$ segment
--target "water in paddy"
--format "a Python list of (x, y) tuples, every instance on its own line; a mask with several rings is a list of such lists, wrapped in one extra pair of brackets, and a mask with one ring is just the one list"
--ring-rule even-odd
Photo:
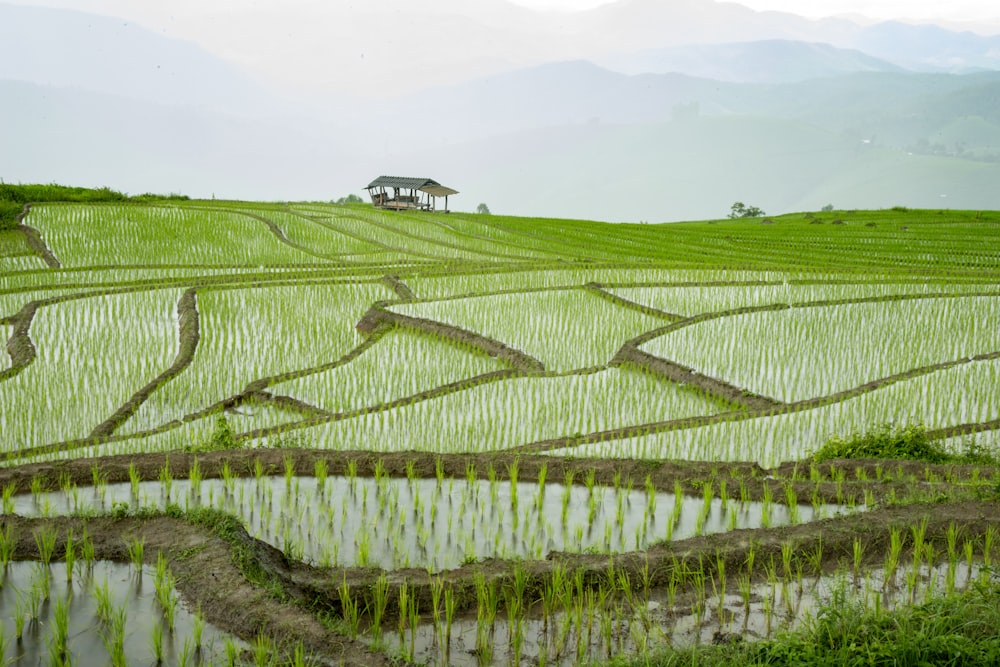
[(378, 478), (261, 476), (257, 477), (202, 480), (193, 484), (187, 480), (114, 484), (10, 497), (3, 511), (30, 516), (96, 512), (145, 507), (162, 509), (170, 502), (183, 508), (212, 507), (237, 515), (252, 535), (281, 549), (290, 556), (324, 566), (377, 566), (387, 569), (414, 567), (438, 571), (485, 558), (541, 559), (553, 551), (619, 553), (646, 548), (652, 543), (738, 529), (780, 526), (831, 516), (846, 509), (837, 505), (786, 505), (725, 499), (695, 497), (610, 486), (547, 484), (495, 480)]
[(740, 587), (740, 593), (717, 593), (707, 581), (704, 598), (693, 606), (678, 605), (668, 590), (652, 589), (648, 597), (636, 592), (630, 601), (614, 593), (605, 598), (600, 593), (574, 597), (569, 609), (559, 606), (546, 618), (537, 604), (511, 619), (506, 596), (501, 594), (493, 622), (473, 610), (454, 619), (449, 636), (444, 621), (434, 625), (430, 610), (421, 610), (416, 630), (407, 625), (401, 633), (395, 625), (383, 628), (379, 640), (391, 653), (403, 655), (417, 664), (468, 667), (548, 664), (567, 667), (662, 649), (728, 641), (738, 636), (740, 641), (762, 640), (796, 628), (818, 613), (822, 605), (838, 604), (858, 615), (864, 610), (890, 610), (905, 604), (920, 603), (942, 594), (963, 590), (978, 581), (998, 577), (997, 571), (977, 560), (913, 567), (905, 564), (889, 576), (884, 568), (860, 572), (856, 577), (850, 571), (821, 576), (778, 576), (777, 581)]
[[(242, 650), (244, 645), (208, 623), (201, 622), (200, 640), (197, 636), (195, 614), (179, 601), (174, 611), (174, 623), (172, 631), (163, 607), (157, 597), (155, 571), (145, 566), (138, 572), (129, 565), (97, 560), (90, 565), (79, 559), (74, 565), (72, 581), (68, 581), (65, 562), (10, 562), (0, 570), (0, 618), (4, 647), (2, 664), (29, 665), (59, 664), (60, 635), (64, 637), (68, 664), (87, 665), (112, 664), (110, 647), (119, 642), (124, 665), (157, 665), (153, 635), (160, 633), (162, 665), (225, 664), (228, 639), (230, 652)], [(178, 594), (171, 589), (171, 595), (176, 599)]]

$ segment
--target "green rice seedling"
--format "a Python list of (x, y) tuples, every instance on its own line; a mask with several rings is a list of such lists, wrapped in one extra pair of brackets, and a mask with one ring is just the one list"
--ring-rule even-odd
[(440, 607), (444, 584), (443, 580), (439, 577), (430, 577), (431, 604), (432, 622), (435, 636), (439, 636), (441, 629), (440, 617), (441, 611)]
[(50, 563), (55, 551), (55, 547), (57, 538), (57, 533), (54, 527), (47, 525), (43, 525), (34, 531), (35, 542), (42, 562), (46, 565)]
[(415, 641), (420, 618), (418, 611), (418, 600), (415, 595), (411, 595), (409, 599), (409, 605), (406, 611), (410, 629), (410, 646), (408, 655), (412, 658), (415, 654)]
[(72, 580), (75, 560), (76, 556), (76, 551), (74, 542), (72, 529), (70, 529), (67, 534), (64, 555), (66, 574), (67, 580), (67, 584), (72, 584)]
[(105, 623), (110, 623), (114, 610), (114, 602), (111, 598), (111, 591), (108, 585), (108, 580), (104, 579), (103, 584), (94, 584), (91, 594), (94, 599), (95, 610), (99, 619)]
[(88, 570), (92, 568), (96, 558), (96, 551), (92, 540), (89, 535), (85, 525), (81, 541), (80, 554)]
[(407, 582), (404, 580), (400, 585), (399, 589), (398, 606), (399, 611), (398, 618), (397, 629), (400, 645), (403, 646), (405, 641), (405, 635), (409, 618), (408, 614), (410, 593)]
[(164, 496), (166, 502), (170, 502), (173, 479), (170, 469), (169, 462), (169, 458), (165, 458), (163, 467), (159, 470), (158, 478), (161, 483)]
[(326, 482), (328, 474), (327, 463), (325, 459), (317, 459), (314, 465), (314, 473), (321, 496), (325, 493)]
[(860, 537), (855, 537), (852, 544), (853, 558), (853, 572), (855, 579), (859, 576), (864, 554), (864, 544)]
[(228, 636), (225, 641), (224, 648), (226, 659), (226, 663), (227, 667), (236, 667), (240, 656), (240, 648), (234, 639)]
[(200, 653), (202, 648), (202, 638), (205, 624), (205, 620), (201, 610), (201, 605), (199, 603), (193, 616), (191, 639), (192, 638), (196, 653)]
[(448, 657), (450, 653), (450, 649), (452, 630), (452, 626), (456, 609), (456, 600), (453, 587), (449, 586), (444, 592), (445, 616), (445, 625), (444, 638), (442, 643), (445, 650), (445, 664), (449, 662)]
[(102, 640), (109, 657), (112, 667), (128, 667), (128, 659), (124, 648), (125, 632), (127, 617), (127, 607), (123, 607), (114, 611), (106, 622), (100, 633)]
[(19, 590), (16, 596), (14, 617), (15, 625), (15, 640), (18, 645), (22, 643), (24, 625), (27, 618), (25, 607), (24, 599), (21, 592)]
[(769, 484), (765, 483), (763, 486), (763, 495), (761, 513), (761, 526), (764, 528), (771, 528), (771, 516), (773, 500), (772, 492)]
[(158, 666), (163, 664), (163, 623), (156, 619), (149, 627), (149, 639), (150, 647), (153, 651), (153, 658)]
[(982, 555), (984, 564), (987, 568), (991, 568), (992, 566), (993, 553), (997, 539), (997, 530), (992, 526), (988, 526), (983, 537), (983, 548)]
[(57, 598), (54, 607), (52, 630), (50, 634), (50, 664), (60, 665), (67, 664), (68, 657), (67, 653), (69, 632), (69, 607), (67, 601), (62, 598)]
[(127, 541), (127, 545), (131, 567), (137, 575), (141, 573), (144, 561), (144, 538), (134, 538)]
[(130, 485), (131, 497), (136, 501), (138, 500), (141, 478), (140, 474), (134, 462), (130, 462), (128, 470)]
[(295, 467), (294, 460), (290, 455), (286, 455), (283, 459), (284, 475), (286, 487), (286, 492), (290, 491), (292, 479), (295, 473)]
[(31, 478), (30, 489), (33, 500), (37, 506), (40, 505), (40, 499), (42, 491), (42, 480), (38, 475)]
[(14, 507), (13, 496), (16, 491), (16, 485), (13, 481), (3, 486), (2, 495), (2, 500), (3, 514), (14, 514)]
[(188, 476), (192, 495), (197, 498), (200, 497), (201, 483), (203, 479), (198, 458), (194, 457), (190, 467)]
[(913, 538), (913, 569), (918, 571), (924, 554), (925, 539), (926, 531), (928, 523), (926, 517), (918, 524), (911, 526), (911, 530)]
[(370, 631), (373, 637), (377, 640), (381, 637), (381, 623), (387, 608), (388, 601), (389, 581), (383, 572), (376, 580), (371, 589), (372, 596), (371, 617), (371, 622)]
[(18, 542), (13, 526), (8, 523), (0, 532), (0, 565), (5, 569), (12, 559), (17, 546)]
[(511, 463), (507, 465), (508, 476), (510, 484), (511, 502), (515, 518), (519, 516), (518, 507), (517, 485), (519, 470), (519, 460), (516, 456)]
[(269, 637), (262, 633), (258, 633), (251, 645), (251, 651), (253, 658), (253, 664), (257, 667), (266, 667), (274, 663), (273, 662), (276, 648)]
[(190, 638), (185, 637), (182, 647), (177, 659), (177, 663), (178, 667), (187, 667), (191, 659), (192, 649)]
[(349, 636), (354, 639), (358, 634), (360, 622), (359, 603), (351, 594), (350, 586), (348, 585), (345, 574), (343, 580), (338, 589), (339, 598), (340, 598), (343, 620), (349, 631)]
[(884, 585), (889, 585), (889, 582), (895, 581), (896, 574), (900, 561), (903, 543), (902, 533), (901, 529), (897, 527), (890, 528), (890, 547), (887, 553), (884, 567), (885, 575)]

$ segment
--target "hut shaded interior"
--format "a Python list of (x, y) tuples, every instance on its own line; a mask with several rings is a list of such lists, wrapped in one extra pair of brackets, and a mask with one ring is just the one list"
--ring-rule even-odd
[(448, 196), (458, 194), (458, 191), (440, 184), (432, 179), (407, 177), (381, 176), (370, 183), (367, 188), (374, 207), (396, 210), (438, 210), (437, 202), (438, 198), (444, 198), (444, 212), (448, 212)]

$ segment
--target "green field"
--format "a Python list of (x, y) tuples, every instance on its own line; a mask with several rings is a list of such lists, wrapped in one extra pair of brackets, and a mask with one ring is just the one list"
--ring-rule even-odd
[[(276, 656), (379, 665), (393, 657), (440, 664), (576, 664), (620, 654), (661, 658), (666, 646), (704, 643), (734, 632), (761, 639), (803, 622), (799, 608), (829, 601), (831, 581), (845, 577), (861, 605), (904, 606), (990, 580), (1000, 521), (992, 495), (999, 471), (988, 459), (1000, 444), (1000, 212), (939, 210), (843, 211), (652, 225), (461, 214), (379, 212), (366, 205), (149, 200), (35, 203), (19, 225), (0, 233), (0, 447), (4, 510), (18, 533), (0, 538), (2, 561), (44, 558), (43, 531), (54, 531), (58, 561), (84, 530), (160, 544), (182, 592), (250, 663), (255, 649)], [(830, 439), (887, 425), (919, 425), (932, 443), (957, 456), (978, 453), (964, 466), (839, 461), (821, 467), (808, 457)], [(248, 596), (213, 603), (202, 590), (193, 534), (211, 534), (236, 589)], [(821, 532), (801, 514), (826, 504), (841, 508)], [(0, 608), (9, 648), (21, 609)], [(122, 560), (127, 554), (97, 540), (98, 559)], [(261, 609), (250, 615), (218, 611), (252, 599)], [(14, 510), (16, 498), (31, 491), (33, 516)], [(82, 515), (71, 494), (100, 495)], [(284, 552), (284, 563), (273, 562), (264, 542)], [(754, 529), (749, 546), (731, 530)], [(384, 543), (385, 555), (368, 559), (368, 549)], [(788, 513), (772, 524), (771, 503)], [(157, 551), (147, 546), (146, 567), (157, 563)], [(327, 507), (326, 494), (353, 500)], [(54, 520), (61, 502), (73, 517)]]

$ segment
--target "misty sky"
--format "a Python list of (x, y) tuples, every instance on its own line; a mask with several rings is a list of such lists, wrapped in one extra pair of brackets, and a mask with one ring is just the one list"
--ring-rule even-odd
[[(1000, 4), (993, 0), (886, 0), (740, 0), (740, 4), (759, 10), (777, 10), (813, 17), (819, 17), (843, 14), (856, 14), (878, 19), (946, 20), (956, 22), (1000, 24)], [(6, 0), (15, 4), (69, 8), (157, 23), (169, 22), (171, 15), (186, 16), (229, 10), (252, 11), (275, 7), (281, 7), (294, 13), (296, 5), (316, 7), (318, 3), (314, 0), (177, 0), (167, 3), (149, 3), (130, 0)], [(607, 3), (611, 0), (508, 0), (516, 4), (537, 9), (551, 9), (567, 11), (587, 9)], [(350, 0), (335, 0), (342, 5)]]

